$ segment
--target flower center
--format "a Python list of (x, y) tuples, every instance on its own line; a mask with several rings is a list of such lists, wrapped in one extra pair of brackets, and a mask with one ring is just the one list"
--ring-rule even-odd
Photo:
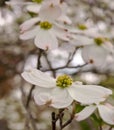
[(46, 30), (50, 29), (51, 27), (52, 29), (52, 24), (47, 21), (43, 21), (45, 22), (40, 22), (40, 27)]
[(72, 81), (71, 77), (70, 77), (66, 75), (61, 75), (63, 76), (59, 76), (56, 81), (56, 86), (61, 87), (59, 88), (64, 88), (68, 87), (72, 85)]
[(99, 37), (98, 37), (94, 39), (94, 41), (98, 46), (102, 45), (103, 41), (104, 42), (103, 38)]
[(31, 0), (34, 2), (38, 3), (38, 4), (42, 3), (43, 0)]
[(87, 29), (86, 25), (82, 24), (79, 24), (78, 27), (78, 29), (82, 30), (86, 30)]

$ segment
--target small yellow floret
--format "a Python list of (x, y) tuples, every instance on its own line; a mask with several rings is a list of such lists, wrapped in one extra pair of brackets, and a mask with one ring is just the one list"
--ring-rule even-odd
[(100, 37), (98, 37), (94, 39), (94, 41), (98, 46), (102, 45), (102, 44), (104, 41), (104, 39)]
[(80, 30), (86, 30), (87, 29), (86, 25), (82, 24), (79, 24), (78, 27)]
[(40, 23), (40, 27), (46, 30), (50, 29), (51, 27), (52, 29), (52, 24), (47, 21), (42, 22)]
[(38, 3), (38, 4), (42, 3), (43, 0), (31, 0), (34, 2)]
[(64, 88), (68, 87), (72, 85), (72, 81), (71, 77), (70, 77), (67, 75), (61, 75), (63, 76), (59, 76), (56, 81), (56, 86), (61, 87), (59, 88)]

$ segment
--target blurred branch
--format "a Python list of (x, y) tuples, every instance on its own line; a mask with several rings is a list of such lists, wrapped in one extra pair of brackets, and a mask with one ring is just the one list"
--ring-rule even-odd
[[(29, 103), (32, 95), (32, 91), (35, 89), (35, 85), (32, 85), (32, 86), (29, 93), (27, 100), (26, 107), (27, 109), (29, 107)], [(41, 55), (42, 57), (43, 50), (39, 49), (38, 57), (37, 62), (37, 69), (40, 69), (41, 65), (40, 61)]]

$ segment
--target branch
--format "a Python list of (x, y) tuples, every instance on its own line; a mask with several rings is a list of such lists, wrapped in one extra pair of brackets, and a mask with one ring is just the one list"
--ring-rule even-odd
[[(32, 94), (32, 92), (35, 88), (35, 85), (31, 85), (33, 86), (31, 88), (27, 99), (26, 108), (30, 105), (29, 104)], [(40, 69), (41, 65), (40, 61), (42, 53), (43, 53), (43, 50), (40, 49), (39, 51), (39, 55), (37, 61), (37, 69)]]
[(62, 125), (62, 130), (64, 128), (71, 123), (74, 118), (74, 115), (71, 115), (70, 119), (67, 121)]
[(56, 130), (56, 121), (55, 116), (55, 112), (52, 112), (52, 130)]
[(75, 69), (83, 67), (87, 65), (89, 63), (86, 63), (82, 65), (73, 66), (69, 66), (65, 65), (60, 67), (48, 69), (43, 70), (41, 70), (45, 72), (46, 71), (54, 71), (67, 68)]

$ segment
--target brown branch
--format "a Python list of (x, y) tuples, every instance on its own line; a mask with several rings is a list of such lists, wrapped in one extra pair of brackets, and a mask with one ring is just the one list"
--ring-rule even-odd
[(73, 66), (69, 66), (65, 65), (60, 67), (48, 69), (43, 70), (41, 70), (45, 72), (46, 71), (57, 71), (57, 70), (69, 68), (74, 69), (80, 68), (85, 66), (89, 63), (86, 63), (82, 65)]
[(62, 126), (62, 129), (69, 125), (72, 121), (74, 118), (74, 114), (72, 114), (69, 120), (65, 122)]
[(56, 130), (56, 121), (55, 116), (55, 112), (52, 112), (52, 130)]
[(110, 126), (109, 130), (112, 130), (113, 126)]
[[(40, 69), (41, 65), (40, 61), (43, 51), (44, 50), (39, 49), (39, 53), (37, 61), (37, 69)], [(29, 104), (32, 94), (32, 92), (35, 88), (35, 85), (31, 85), (33, 86), (31, 88), (27, 99), (26, 108), (30, 105)]]
[(53, 68), (50, 61), (49, 60), (46, 53), (44, 53), (45, 58), (48, 64), (50, 69), (48, 69), (52, 71), (52, 74), (55, 79), (56, 75), (55, 70)]

